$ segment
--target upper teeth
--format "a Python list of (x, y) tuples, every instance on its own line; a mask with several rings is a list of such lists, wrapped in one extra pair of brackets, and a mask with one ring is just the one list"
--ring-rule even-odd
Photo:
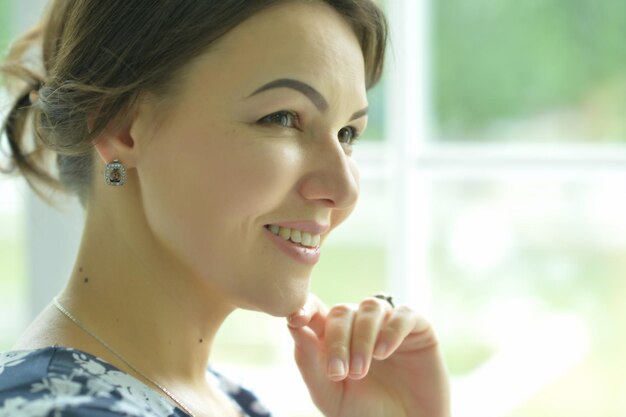
[(271, 232), (281, 237), (286, 240), (290, 240), (295, 243), (298, 243), (304, 246), (313, 247), (318, 247), (320, 243), (321, 237), (320, 235), (315, 235), (295, 229), (286, 228), (275, 225), (270, 225), (268, 228)]

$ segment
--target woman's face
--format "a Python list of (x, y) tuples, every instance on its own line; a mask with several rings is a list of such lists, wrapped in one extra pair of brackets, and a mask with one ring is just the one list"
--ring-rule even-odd
[(227, 34), (191, 64), (179, 83), (179, 93), (160, 107), (140, 111), (131, 131), (136, 142), (138, 159), (136, 165), (142, 201), (148, 222), (156, 238), (179, 258), (208, 289), (240, 307), (264, 311), (276, 315), (288, 315), (303, 305), (308, 292), (310, 275), (326, 235), (349, 215), (356, 203), (359, 191), (358, 171), (351, 154), (353, 136), (365, 129), (367, 104), (362, 53), (357, 39), (350, 27), (337, 12), (321, 2), (288, 2), (255, 15)]

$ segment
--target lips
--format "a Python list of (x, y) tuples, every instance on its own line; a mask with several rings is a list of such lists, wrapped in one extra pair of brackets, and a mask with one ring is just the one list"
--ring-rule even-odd
[(316, 222), (306, 221), (298, 221), (296, 222), (284, 222), (268, 224), (264, 228), (268, 237), (279, 249), (293, 260), (306, 265), (313, 265), (319, 261), (320, 255), (320, 249), (321, 235), (329, 230), (330, 227)]
[(322, 224), (314, 221), (285, 221), (281, 222), (272, 223), (265, 226), (277, 226), (282, 227), (288, 229), (294, 229), (299, 231), (308, 233), (312, 235), (323, 235), (330, 229), (330, 225), (326, 224)]

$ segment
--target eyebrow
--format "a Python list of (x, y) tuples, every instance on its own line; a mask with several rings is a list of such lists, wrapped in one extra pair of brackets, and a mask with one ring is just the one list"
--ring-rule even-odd
[[(247, 97), (248, 98), (271, 89), (282, 88), (289, 88), (299, 92), (306, 96), (315, 106), (322, 113), (326, 112), (328, 108), (328, 103), (321, 93), (311, 86), (303, 82), (293, 79), (284, 78), (272, 81), (260, 87)], [(368, 107), (366, 107), (356, 112), (351, 116), (350, 121), (355, 120), (368, 114)]]
[(349, 121), (352, 121), (358, 119), (367, 115), (370, 108), (366, 107), (354, 113), (351, 117)]

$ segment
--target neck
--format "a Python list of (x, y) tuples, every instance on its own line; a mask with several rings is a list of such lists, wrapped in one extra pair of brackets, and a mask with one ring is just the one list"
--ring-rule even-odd
[[(140, 230), (143, 225), (139, 218), (129, 220), (126, 224), (118, 226), (95, 216), (88, 216), (78, 257), (70, 281), (58, 299), (90, 332), (97, 335), (138, 370), (164, 385), (186, 387), (206, 385), (205, 373), (215, 335), (223, 321), (234, 308), (220, 293), (209, 288), (208, 284), (188, 271), (156, 241)], [(72, 332), (85, 333), (74, 325)]]

